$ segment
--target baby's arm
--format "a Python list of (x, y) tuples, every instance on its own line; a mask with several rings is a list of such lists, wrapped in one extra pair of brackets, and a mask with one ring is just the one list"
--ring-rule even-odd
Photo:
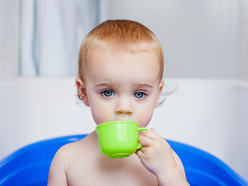
[(139, 157), (143, 165), (151, 172), (157, 177), (158, 182), (160, 186), (164, 186), (169, 185), (167, 186), (189, 185), (186, 179), (184, 169), (181, 160), (171, 148), (169, 144), (161, 137), (156, 133), (154, 129), (150, 129), (152, 130), (148, 131), (143, 135), (139, 137), (139, 141), (144, 147), (137, 151), (136, 153)]
[(66, 170), (67, 154), (68, 154), (66, 149), (64, 145), (62, 148), (60, 148), (54, 157), (54, 158), (52, 162), (50, 167), (49, 174), (48, 182), (47, 186), (67, 186)]

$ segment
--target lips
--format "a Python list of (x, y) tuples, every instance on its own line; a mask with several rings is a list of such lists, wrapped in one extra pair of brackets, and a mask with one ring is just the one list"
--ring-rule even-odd
[(134, 121), (132, 119), (124, 118), (119, 118), (114, 121)]

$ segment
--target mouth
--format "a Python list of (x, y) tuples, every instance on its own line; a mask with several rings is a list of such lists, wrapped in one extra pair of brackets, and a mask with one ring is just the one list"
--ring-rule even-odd
[(117, 121), (134, 121), (129, 119), (119, 118), (121, 119), (114, 120)]

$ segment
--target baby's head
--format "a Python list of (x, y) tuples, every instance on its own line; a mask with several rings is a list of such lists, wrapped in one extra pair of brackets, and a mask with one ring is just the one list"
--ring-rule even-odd
[(130, 53), (147, 52), (154, 52), (157, 56), (160, 64), (160, 68), (159, 77), (161, 81), (163, 76), (164, 62), (164, 58), (162, 49), (161, 45), (159, 41), (152, 31), (140, 23), (128, 20), (109, 20), (99, 25), (90, 32), (88, 34), (84, 39), (81, 45), (79, 53), (78, 70), (78, 77), (84, 80), (87, 75), (87, 63), (88, 58), (91, 54), (91, 53), (96, 47), (100, 47), (107, 51), (118, 52), (122, 51)]
[[(156, 36), (150, 30), (140, 23), (128, 20), (109, 20), (99, 25), (90, 32), (88, 34), (82, 42), (79, 54), (78, 69), (78, 77), (77, 82), (79, 99), (83, 100), (85, 104), (89, 106), (89, 103), (84, 99), (86, 95), (86, 85), (90, 76), (92, 77), (92, 70), (95, 71), (102, 72), (110, 69), (106, 66), (109, 65), (113, 62), (111, 66), (118, 65), (116, 68), (108, 72), (108, 74), (112, 74), (118, 68), (122, 66), (117, 73), (134, 74), (133, 78), (137, 80), (140, 78), (146, 79), (153, 73), (156, 78), (156, 83), (161, 91), (163, 87), (163, 81), (162, 81), (164, 65), (164, 58), (161, 45)], [(145, 72), (146, 75), (142, 77), (142, 72), (133, 71), (133, 68), (139, 69), (145, 67), (148, 61), (149, 68)], [(131, 57), (131, 59), (123, 62), (120, 61), (126, 57)], [(116, 75), (118, 76), (112, 76), (112, 79), (120, 78), (122, 76)], [(98, 76), (102, 73), (95, 73), (94, 77)], [(123, 56), (113, 59), (113, 57), (118, 55)], [(101, 79), (106, 75), (98, 77)], [(142, 82), (131, 82), (135, 84)], [(163, 101), (157, 104), (160, 105)], [(138, 57), (136, 60), (134, 56)], [(109, 58), (106, 57), (110, 54)], [(139, 63), (135, 61), (140, 61)]]

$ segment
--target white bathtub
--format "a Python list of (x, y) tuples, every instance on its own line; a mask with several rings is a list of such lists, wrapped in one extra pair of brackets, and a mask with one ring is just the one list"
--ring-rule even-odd
[[(189, 144), (204, 150), (218, 157), (230, 166), (248, 181), (248, 82), (213, 80), (208, 80), (180, 79), (175, 81), (168, 80), (164, 81), (170, 86), (176, 82), (178, 87), (176, 93), (168, 97), (165, 103), (156, 109), (152, 121), (148, 127), (154, 127), (159, 134), (165, 138)], [(25, 145), (41, 140), (54, 137), (75, 134), (88, 133), (95, 129), (95, 124), (91, 117), (90, 110), (82, 104), (77, 104), (75, 83), (73, 78), (18, 78), (16, 79), (0, 80), (0, 159), (17, 149)]]

